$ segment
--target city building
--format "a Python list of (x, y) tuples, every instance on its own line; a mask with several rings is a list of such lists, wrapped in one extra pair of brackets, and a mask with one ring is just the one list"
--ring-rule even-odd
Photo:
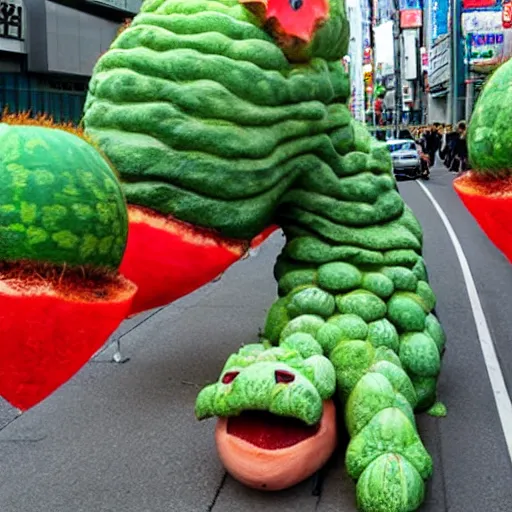
[(364, 76), (363, 71), (364, 61), (363, 57), (364, 51), (364, 32), (363, 11), (360, 0), (347, 0), (346, 5), (348, 18), (350, 26), (349, 57), (348, 62), (350, 71), (351, 85), (351, 108), (354, 118), (359, 121), (365, 122), (365, 97)]
[(80, 119), (88, 82), (94, 65), (100, 55), (105, 52), (125, 19), (133, 16), (140, 7), (142, 0), (0, 0), (0, 105), (6, 105), (10, 111), (44, 112), (54, 116), (56, 120), (71, 120), (77, 123)]

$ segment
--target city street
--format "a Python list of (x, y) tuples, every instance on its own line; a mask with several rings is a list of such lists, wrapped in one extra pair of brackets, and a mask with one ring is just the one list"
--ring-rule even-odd
[[(217, 379), (226, 357), (244, 342), (254, 341), (277, 289), (272, 274), (274, 261), (284, 242), (281, 233), (277, 233), (252, 257), (238, 263), (226, 272), (222, 279), (167, 307), (134, 318), (124, 323), (109, 345), (74, 378), (37, 407), (20, 416), (5, 403), (0, 403), (0, 512), (258, 512), (315, 512), (355, 511), (354, 485), (343, 471), (343, 451), (339, 452), (322, 474), (320, 493), (315, 496), (313, 479), (285, 492), (264, 494), (244, 488), (225, 473), (217, 457), (214, 441), (215, 419), (199, 423), (194, 416), (194, 401), (201, 386)], [(448, 408), (447, 418), (418, 417), (420, 432), (433, 458), (435, 471), (422, 512), (510, 512), (512, 508), (512, 467), (459, 259), (443, 221), (421, 185), (427, 188), (447, 216), (461, 244), (473, 277), (510, 395), (512, 386), (512, 268), (503, 255), (491, 244), (459, 200), (452, 187), (453, 175), (438, 167), (427, 182), (400, 182), (399, 189), (424, 226), (425, 252), (431, 283), (438, 298), (436, 311), (446, 331), (448, 341), (439, 387), (440, 398)], [(121, 364), (111, 363), (117, 339), (128, 362)]]

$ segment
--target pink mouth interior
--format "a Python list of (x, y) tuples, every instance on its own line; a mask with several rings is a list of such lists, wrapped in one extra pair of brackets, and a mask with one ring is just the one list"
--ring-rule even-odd
[(268, 450), (273, 450), (286, 448), (294, 445), (316, 435), (320, 427), (320, 424), (309, 426), (299, 420), (294, 418), (278, 416), (264, 411), (243, 411), (240, 416), (228, 418), (227, 431), (228, 434), (246, 441), (258, 447)]

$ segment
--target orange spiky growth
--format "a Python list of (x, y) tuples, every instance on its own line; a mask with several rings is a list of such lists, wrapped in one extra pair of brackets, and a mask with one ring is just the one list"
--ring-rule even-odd
[(56, 122), (52, 116), (45, 113), (40, 113), (34, 114), (30, 111), (26, 111), (14, 113), (10, 113), (7, 106), (5, 107), (0, 118), (0, 122), (12, 125), (39, 126), (42, 127), (62, 130), (73, 134), (81, 138), (91, 145), (94, 142), (85, 134), (82, 126), (77, 126), (70, 122)]
[(119, 29), (118, 29), (116, 37), (117, 37), (128, 28), (130, 27), (133, 20), (132, 18), (126, 18), (123, 22)]
[(38, 113), (34, 115), (31, 111), (26, 111), (15, 113), (10, 113), (7, 107), (5, 107), (0, 117), (0, 123), (12, 125), (36, 126), (60, 130), (68, 132), (79, 137), (89, 144), (94, 147), (96, 151), (100, 153), (102, 157), (109, 165), (117, 178), (119, 179), (119, 174), (117, 170), (113, 165), (95, 140), (88, 136), (85, 132), (82, 124), (76, 125), (71, 122), (56, 122), (52, 116), (45, 113)]

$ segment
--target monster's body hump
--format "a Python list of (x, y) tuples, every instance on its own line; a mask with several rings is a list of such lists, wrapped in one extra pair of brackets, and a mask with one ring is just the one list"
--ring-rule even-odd
[(156, 0), (145, 3), (129, 28), (123, 31), (97, 63), (90, 83), (84, 118), (86, 128), (119, 172), (128, 201), (194, 224), (215, 229), (227, 236), (243, 238), (254, 236), (269, 224), (279, 198), (305, 166), (312, 165), (311, 153), (324, 144), (327, 134), (350, 123), (349, 110), (342, 104), (349, 94), (348, 78), (340, 64), (317, 58), (300, 65), (292, 65), (280, 48), (252, 14), (235, 0), (209, 1), (168, 1)]

